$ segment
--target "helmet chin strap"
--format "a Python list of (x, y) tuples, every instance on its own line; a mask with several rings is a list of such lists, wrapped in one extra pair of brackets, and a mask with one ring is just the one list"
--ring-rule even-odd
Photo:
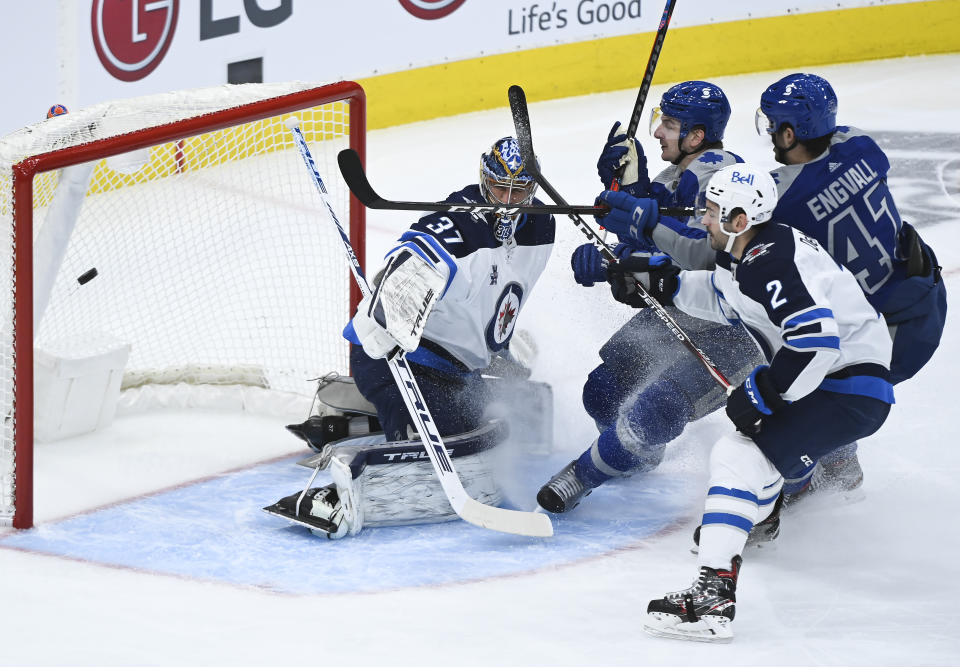
[(724, 252), (730, 253), (733, 246), (738, 235), (737, 234), (728, 233), (728, 239), (726, 244), (724, 248)]

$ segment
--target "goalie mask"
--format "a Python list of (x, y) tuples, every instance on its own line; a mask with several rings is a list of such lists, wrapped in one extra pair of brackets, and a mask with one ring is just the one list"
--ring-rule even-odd
[[(764, 223), (770, 220), (778, 201), (778, 190), (773, 177), (765, 170), (742, 163), (728, 166), (716, 172), (711, 178), (706, 189), (700, 196), (700, 203), (706, 211), (706, 200), (718, 205), (718, 221), (724, 234), (728, 236), (724, 252), (730, 252), (736, 238), (754, 225)], [(733, 232), (722, 226), (742, 211), (746, 216), (747, 226), (739, 232)]]
[[(484, 197), (490, 204), (526, 205), (532, 201), (537, 188), (536, 182), (526, 170), (517, 141), (512, 137), (504, 137), (495, 142), (489, 151), (482, 155), (479, 186)], [(494, 231), (495, 238), (502, 243), (508, 242), (513, 236), (520, 218), (520, 215), (497, 212), (495, 216)]]

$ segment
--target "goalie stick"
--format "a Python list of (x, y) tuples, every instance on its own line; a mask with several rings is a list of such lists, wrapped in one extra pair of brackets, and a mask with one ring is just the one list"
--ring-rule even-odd
[[(673, 11), (677, 0), (667, 0), (640, 86), (637, 99), (632, 111), (626, 134), (628, 139), (635, 138), (644, 106), (659, 58)], [(610, 190), (619, 190), (619, 180), (622, 175), (623, 167), (621, 167), (616, 178), (612, 182)]]
[[(538, 537), (548, 537), (553, 535), (552, 523), (545, 514), (512, 510), (482, 504), (467, 494), (454, 468), (438, 430), (407, 362), (402, 354), (386, 360), (388, 365), (443, 489), (454, 511), (464, 520), (478, 526), (502, 532)], [(370, 289), (351, 244), (335, 212), (330, 198), (295, 117), (288, 120), (287, 124), (324, 205), (330, 219), (338, 230), (355, 279), (364, 297), (370, 295)]]
[[(530, 120), (525, 94), (521, 86), (513, 85), (507, 90), (520, 149), (526, 168), (551, 199), (561, 205), (565, 203), (563, 199), (540, 172), (533, 147)], [(638, 293), (644, 301), (658, 316), (678, 340), (692, 353), (696, 356), (715, 380), (729, 392), (733, 387), (716, 365), (690, 338), (679, 326), (665, 308), (648, 293), (639, 281), (636, 286)], [(569, 217), (587, 238), (601, 253), (608, 262), (616, 263), (617, 257), (592, 227), (576, 214), (570, 213)]]
[[(338, 161), (341, 173), (351, 192), (366, 208), (386, 210), (406, 210), (440, 212), (477, 212), (481, 213), (502, 212), (509, 215), (516, 214), (565, 214), (604, 215), (609, 209), (604, 205), (532, 205), (514, 206), (502, 204), (485, 204), (473, 202), (435, 202), (387, 200), (376, 193), (369, 182), (359, 156), (353, 149), (345, 149), (338, 154)], [(659, 212), (663, 215), (680, 217), (694, 214), (694, 208), (662, 207)]]

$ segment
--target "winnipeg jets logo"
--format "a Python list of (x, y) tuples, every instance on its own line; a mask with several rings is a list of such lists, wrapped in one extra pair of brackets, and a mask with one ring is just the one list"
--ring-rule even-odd
[(496, 335), (502, 338), (505, 333), (512, 328), (518, 309), (519, 304), (515, 304), (508, 302), (502, 306), (502, 308), (498, 314), (498, 322)]
[(497, 302), (497, 308), (486, 329), (487, 345), (491, 351), (496, 352), (504, 348), (512, 336), (523, 298), (523, 289), (518, 283), (510, 283), (505, 288)]
[(760, 244), (750, 249), (744, 256), (741, 262), (743, 264), (747, 264), (759, 257), (768, 253), (774, 244), (775, 243), (763, 243), (765, 244)]

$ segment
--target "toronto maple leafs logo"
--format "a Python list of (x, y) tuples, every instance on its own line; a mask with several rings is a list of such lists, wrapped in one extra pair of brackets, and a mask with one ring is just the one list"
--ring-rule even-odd
[(699, 159), (699, 161), (708, 164), (712, 164), (722, 162), (724, 158), (721, 154), (711, 151), (706, 151)]
[(760, 256), (767, 254), (774, 244), (775, 243), (765, 243), (755, 246), (745, 253), (741, 261), (742, 264), (746, 264), (750, 263)]
[(496, 310), (486, 329), (487, 345), (492, 352), (496, 352), (507, 346), (512, 336), (523, 298), (523, 288), (518, 283), (510, 283), (504, 289), (497, 301)]
[(515, 139), (509, 137), (500, 140), (496, 147), (496, 152), (499, 160), (506, 170), (509, 176), (515, 176), (521, 171), (523, 164), (519, 146)]

